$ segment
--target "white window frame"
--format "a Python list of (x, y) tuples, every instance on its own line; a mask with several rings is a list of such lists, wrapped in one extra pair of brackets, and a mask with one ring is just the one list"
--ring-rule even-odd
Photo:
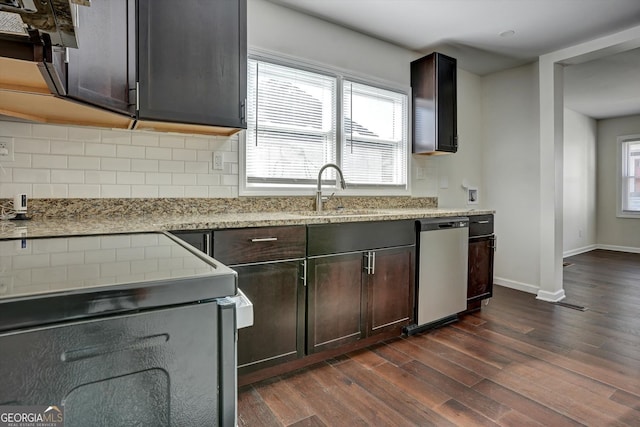
[[(406, 184), (404, 188), (391, 188), (386, 186), (372, 187), (353, 187), (343, 190), (337, 187), (323, 183), (323, 192), (334, 191), (337, 196), (411, 196), (411, 190), (411, 97), (411, 91), (410, 87), (368, 76), (320, 63), (282, 54), (255, 48), (250, 48), (248, 54), (250, 58), (264, 61), (336, 77), (337, 81), (337, 121), (342, 122), (342, 85), (343, 79), (380, 88), (403, 93), (407, 96), (407, 146), (405, 151), (406, 157)], [(304, 196), (315, 195), (316, 189), (315, 185), (308, 187), (293, 187), (285, 188), (273, 186), (251, 187), (247, 186), (246, 171), (246, 131), (242, 131), (239, 138), (239, 196)], [(342, 148), (343, 133), (342, 126), (338, 125), (337, 129), (336, 148), (339, 152)]]
[(637, 211), (623, 210), (624, 203), (627, 193), (627, 182), (628, 178), (626, 176), (628, 155), (624, 145), (630, 142), (640, 142), (640, 134), (636, 134), (634, 135), (624, 135), (617, 138), (618, 145), (617, 154), (617, 212), (616, 216), (622, 218), (640, 218), (640, 210)]

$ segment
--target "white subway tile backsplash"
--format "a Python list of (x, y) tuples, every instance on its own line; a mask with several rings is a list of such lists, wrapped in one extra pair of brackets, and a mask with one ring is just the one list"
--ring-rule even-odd
[(92, 142), (97, 142), (101, 140), (101, 134), (100, 129), (96, 128), (82, 127), (68, 127), (68, 134), (69, 140), (77, 141)]
[(68, 159), (68, 168), (71, 169), (94, 170), (100, 170), (101, 165), (100, 158), (94, 157), (90, 157), (70, 156)]
[(47, 125), (33, 125), (31, 136), (39, 138), (55, 139), (64, 140), (68, 140), (68, 127), (63, 126)]
[(35, 168), (61, 169), (66, 169), (68, 165), (68, 160), (67, 156), (58, 155), (54, 155), (32, 154), (32, 167)]
[(155, 198), (159, 197), (159, 190), (157, 185), (131, 185), (131, 197), (136, 198)]
[[(237, 197), (238, 168), (237, 137), (192, 136), (147, 132), (6, 122), (0, 120), (0, 135), (12, 137), (15, 143), (15, 161), (2, 163), (4, 170), (0, 170), (0, 198), (12, 198), (16, 193), (25, 192), (31, 197), (42, 198), (83, 198), (134, 197), (147, 198), (170, 197)], [(212, 151), (223, 152), (223, 170), (211, 170)]]
[(195, 185), (197, 181), (196, 180), (196, 174), (172, 174), (172, 184), (179, 185)]
[(185, 194), (184, 192), (185, 197), (189, 197), (202, 198), (209, 197), (209, 187), (207, 186), (192, 186), (188, 185), (186, 186), (185, 187)]
[(85, 184), (116, 184), (116, 172), (108, 171), (84, 171), (85, 179)]
[(101, 197), (108, 198), (131, 198), (131, 185), (101, 185)]
[(33, 194), (33, 188), (32, 184), (24, 183), (5, 183), (0, 179), (0, 197), (5, 198), (14, 198), (15, 194), (22, 193), (29, 194), (27, 195)]
[(185, 171), (191, 173), (196, 173), (205, 174), (210, 172), (210, 163), (208, 162), (185, 162)]
[(1, 121), (0, 124), (0, 135), (4, 136), (15, 137), (30, 137), (32, 133), (32, 128), (31, 124), (15, 122)]
[(82, 142), (72, 141), (65, 141), (55, 140), (51, 141), (50, 150), (51, 154), (76, 155), (84, 155), (84, 145)]
[(159, 146), (167, 148), (176, 148), (180, 149), (185, 147), (185, 138), (181, 136), (173, 135), (161, 135), (159, 138)]
[(116, 157), (116, 145), (106, 143), (85, 143), (85, 153), (87, 156), (106, 157)]
[(140, 159), (145, 159), (145, 154), (146, 148), (141, 146), (118, 145), (116, 151), (117, 157), (121, 158)]
[(121, 144), (128, 145), (132, 143), (132, 136), (129, 131), (109, 130), (101, 130), (101, 141), (105, 143), (116, 144)]
[(47, 140), (27, 138), (14, 138), (14, 152), (17, 153), (32, 153), (30, 154), (39, 153), (46, 154), (50, 153), (50, 142)]
[(159, 160), (159, 171), (166, 173), (181, 173), (185, 172), (185, 162), (183, 161), (163, 160)]
[(32, 189), (29, 193), (31, 197), (36, 198), (64, 198), (68, 197), (68, 185), (64, 184), (33, 184)]
[(159, 136), (154, 134), (148, 133), (136, 133), (132, 135), (132, 144), (140, 146), (148, 146), (155, 147), (159, 146)]
[(47, 169), (38, 169), (32, 168), (28, 169), (18, 168), (13, 168), (13, 183), (50, 183), (50, 179), (51, 171)]
[(148, 159), (167, 160), (172, 160), (172, 149), (168, 148), (150, 147), (146, 147), (146, 156), (144, 156)]
[[(4, 165), (6, 170), (6, 165), (10, 165), (12, 167), (30, 168), (32, 165), (32, 155), (25, 153), (14, 153), (14, 162), (0, 162)], [(0, 176), (1, 178), (1, 173)]]
[(89, 184), (70, 184), (68, 194), (70, 198), (97, 198), (102, 197), (100, 190), (101, 186), (96, 184), (93, 185)]
[(216, 174), (197, 174), (197, 182), (196, 180), (197, 185), (216, 186), (221, 184), (220, 181), (220, 175)]
[(172, 186), (164, 186), (159, 188), (159, 197), (166, 198), (181, 197), (185, 197), (184, 191), (184, 187), (182, 186), (178, 186), (174, 185)]
[(155, 185), (171, 185), (171, 174), (163, 173), (145, 173), (145, 183)]
[(85, 251), (85, 261), (87, 264), (100, 263), (111, 262), (115, 262), (116, 258), (115, 249), (103, 249), (93, 248)]
[(131, 171), (131, 159), (111, 158), (102, 158), (100, 163), (100, 167), (102, 170), (123, 171)]
[(135, 172), (158, 172), (159, 168), (158, 160), (135, 159), (131, 159), (131, 170)]
[(51, 170), (51, 182), (54, 183), (79, 184), (83, 184), (85, 181), (85, 172), (81, 170)]
[(117, 172), (116, 176), (116, 180), (117, 184), (145, 184), (145, 174), (141, 172)]

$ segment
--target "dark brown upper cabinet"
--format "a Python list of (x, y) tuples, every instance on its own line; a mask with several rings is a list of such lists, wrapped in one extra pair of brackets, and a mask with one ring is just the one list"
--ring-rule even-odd
[(168, 125), (163, 127), (161, 123), (194, 125), (194, 132), (200, 127), (247, 128), (244, 113), (246, 93), (246, 0), (196, 0), (185, 2), (165, 0), (111, 0), (93, 3), (87, 8), (80, 8), (79, 49), (68, 49), (67, 79), (66, 96), (114, 111), (129, 115), (137, 120), (136, 129), (178, 130), (175, 126)]
[(457, 126), (457, 92), (456, 59), (436, 52), (411, 62), (412, 112), (413, 133), (412, 154), (434, 154), (455, 153), (458, 147)]

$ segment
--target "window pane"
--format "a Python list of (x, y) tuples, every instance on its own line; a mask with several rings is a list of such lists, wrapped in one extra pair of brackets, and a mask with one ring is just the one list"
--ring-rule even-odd
[(343, 126), (342, 165), (346, 181), (351, 184), (404, 187), (406, 185), (407, 151), (407, 96), (404, 94), (344, 80), (343, 85)]
[(256, 185), (260, 183), (283, 184), (315, 184), (318, 171), (326, 162), (335, 162), (336, 128), (336, 78), (297, 69), (253, 60), (249, 60), (248, 87), (248, 126), (246, 136), (246, 165), (247, 183)]
[(640, 212), (640, 141), (628, 141), (623, 144), (623, 210), (628, 211), (636, 211)]

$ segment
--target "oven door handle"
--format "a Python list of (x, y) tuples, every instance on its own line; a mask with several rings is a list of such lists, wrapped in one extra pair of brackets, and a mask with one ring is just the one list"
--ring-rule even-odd
[(218, 334), (219, 352), (218, 357), (220, 382), (219, 395), (219, 416), (218, 425), (223, 426), (231, 426), (236, 425), (237, 409), (236, 403), (237, 397), (237, 388), (236, 335), (237, 331), (236, 318), (236, 304), (231, 298), (222, 298), (217, 300), (218, 312)]

